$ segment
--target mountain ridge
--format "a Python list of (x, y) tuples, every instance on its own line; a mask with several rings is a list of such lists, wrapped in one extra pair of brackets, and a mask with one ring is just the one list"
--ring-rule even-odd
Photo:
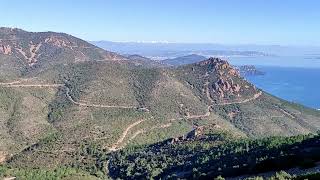
[[(23, 52), (28, 51), (31, 46), (29, 41), (44, 43), (39, 50), (45, 53), (52, 49), (56, 49), (65, 58), (58, 58), (56, 53), (48, 60), (41, 58), (36, 60), (29, 71), (16, 72), (16, 67), (29, 67), (28, 60), (15, 57), (24, 55), (17, 50), (4, 56), (4, 49), (0, 57), (0, 133), (1, 137), (0, 146), (0, 159), (7, 165), (13, 168), (42, 168), (53, 169), (65, 166), (70, 167), (75, 167), (92, 174), (106, 172), (109, 155), (128, 148), (142, 146), (162, 142), (169, 139), (179, 137), (190, 132), (199, 127), (210, 127), (213, 132), (225, 131), (238, 138), (252, 138), (274, 136), (278, 135), (285, 136), (314, 133), (320, 128), (320, 112), (275, 97), (257, 88), (242, 77), (237, 70), (226, 61), (219, 58), (209, 58), (201, 62), (174, 67), (149, 67), (137, 65), (129, 59), (117, 54), (113, 57), (121, 57), (120, 61), (108, 58), (98, 61), (94, 58), (104, 56), (107, 52), (92, 45), (88, 48), (70, 47), (68, 44), (76, 43), (83, 47), (88, 44), (80, 40), (74, 39), (69, 43), (68, 38), (44, 41), (49, 36), (35, 33), (26, 40), (15, 40), (18, 47), (25, 45)], [(76, 55), (81, 51), (86, 56), (76, 62)], [(14, 46), (6, 41), (0, 41), (0, 45), (7, 45)], [(97, 162), (96, 158), (101, 156), (103, 158)]]
[[(0, 49), (0, 53), (6, 55), (13, 55), (22, 60), (28, 65), (31, 66), (35, 65), (37, 61), (42, 59), (46, 59), (46, 56), (52, 59), (56, 58), (57, 54), (64, 53), (60, 51), (75, 51), (74, 57), (74, 61), (95, 60), (125, 60), (125, 58), (116, 54), (112, 52), (105, 51), (95, 46), (77, 38), (73, 36), (64, 33), (46, 32), (28, 32), (20, 29), (4, 28), (0, 28)], [(96, 52), (96, 59), (93, 59), (92, 55), (86, 53), (86, 49), (91, 49)], [(53, 52), (48, 50), (53, 49), (55, 50)], [(6, 38), (1, 38), (3, 36)]]

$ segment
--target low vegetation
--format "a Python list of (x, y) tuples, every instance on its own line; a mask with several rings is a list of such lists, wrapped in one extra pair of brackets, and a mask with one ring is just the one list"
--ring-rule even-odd
[(303, 135), (291, 137), (273, 137), (253, 140), (249, 139), (234, 139), (222, 134), (210, 134), (204, 138), (197, 140), (188, 140), (172, 144), (162, 143), (149, 146), (131, 149), (126, 149), (112, 155), (110, 161), (110, 175), (115, 178), (130, 179), (137, 179), (145, 177), (158, 179), (167, 178), (171, 179), (182, 178), (192, 179), (203, 178), (212, 178), (220, 176), (225, 177), (239, 176), (249, 174), (254, 174), (272, 171), (278, 171), (295, 167), (307, 168), (312, 167), (320, 160), (320, 135)]
[[(292, 165), (309, 166), (319, 159), (316, 150), (318, 135), (313, 135), (320, 127), (320, 114), (315, 110), (285, 101), (266, 93), (244, 80), (230, 64), (218, 58), (212, 58), (198, 63), (176, 67), (169, 67), (146, 64), (140, 58), (130, 61), (122, 56), (98, 48), (86, 42), (66, 34), (49, 32), (43, 33), (30, 33), (23, 30), (0, 28), (0, 37), (9, 37), (0, 43), (7, 48), (0, 53), (0, 143), (1, 177), (15, 176), (21, 179), (46, 179), (107, 178), (107, 177), (128, 179), (139, 178), (190, 178), (236, 176), (241, 174), (284, 169)], [(205, 132), (202, 137), (182, 138), (199, 127), (214, 127), (212, 131)], [(271, 167), (268, 163), (281, 161), (290, 163), (279, 163), (279, 167)], [(311, 157), (303, 155), (303, 151), (308, 151)]]

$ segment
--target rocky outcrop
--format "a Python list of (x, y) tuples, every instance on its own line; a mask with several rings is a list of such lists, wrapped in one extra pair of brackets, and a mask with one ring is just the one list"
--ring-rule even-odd
[(10, 45), (6, 45), (0, 44), (0, 53), (6, 55), (10, 55), (12, 53), (12, 49)]
[(241, 86), (238, 84), (234, 83), (234, 81), (232, 79), (226, 80), (220, 77), (217, 82), (213, 84), (212, 88), (215, 94), (216, 92), (221, 98), (225, 97), (225, 94), (230, 94), (239, 96), (239, 93), (241, 89)]
[(208, 58), (210, 59), (200, 62), (196, 64), (201, 67), (201, 71), (205, 71), (203, 76), (206, 82), (204, 87), (208, 87), (206, 92), (204, 91), (209, 99), (213, 99), (217, 102), (225, 102), (235, 100), (240, 100), (249, 96), (257, 93), (255, 87), (251, 84), (243, 80), (243, 79), (240, 75), (239, 71), (231, 65), (226, 61), (219, 58)]
[(66, 40), (63, 39), (58, 37), (59, 36), (52, 36), (47, 38), (46, 37), (45, 42), (53, 45), (59, 47), (70, 47), (70, 45), (71, 43), (66, 41)]
[(166, 141), (164, 141), (168, 144), (173, 144), (185, 141), (192, 141), (196, 139), (203, 139), (207, 137), (206, 131), (208, 131), (212, 130), (213, 131), (222, 129), (220, 128), (222, 127), (217, 124), (210, 124), (212, 125), (200, 126), (194, 127), (192, 130), (185, 135), (182, 135), (182, 136), (169, 139)]
[(232, 66), (225, 60), (223, 60), (219, 58), (209, 58), (208, 60), (202, 61), (197, 64), (201, 66), (205, 66), (209, 67), (209, 71), (218, 73), (221, 76), (225, 74), (226, 75), (231, 76), (235, 76), (239, 77), (240, 76), (239, 71)]
[(226, 61), (219, 58), (212, 58), (212, 57), (204, 61), (202, 61), (198, 63), (197, 64), (201, 66), (206, 66), (210, 65), (211, 70), (223, 70), (231, 67), (231, 65)]
[(0, 152), (0, 164), (4, 163), (6, 160), (6, 158), (7, 154), (5, 152), (1, 151)]

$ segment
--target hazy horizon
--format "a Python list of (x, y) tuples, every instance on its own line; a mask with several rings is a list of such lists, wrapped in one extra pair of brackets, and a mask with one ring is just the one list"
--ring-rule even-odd
[(85, 39), (86, 41), (91, 42), (107, 42), (120, 43), (124, 43), (149, 44), (187, 44), (185, 45), (192, 44), (196, 44), (194, 45), (201, 44), (217, 45), (232, 46), (266, 46), (283, 47), (311, 47), (320, 48), (320, 45), (308, 45), (282, 44), (268, 44), (250, 43), (228, 43), (210, 42), (180, 42), (162, 41), (121, 41), (116, 41), (104, 39), (102, 40), (89, 40)]
[(317, 22), (320, 17), (318, 9), (320, 2), (314, 0), (305, 2), (299, 1), (280, 1), (272, 0), (267, 2), (257, 1), (238, 1), (234, 0), (222, 1), (211, 1), (207, 0), (182, 2), (183, 1), (148, 1), (144, 0), (134, 1), (94, 0), (89, 2), (83, 1), (71, 2), (59, 0), (55, 1), (44, 1), (36, 0), (31, 3), (14, 0), (1, 2), (4, 8), (0, 13), (1, 17), (10, 17), (1, 19), (0, 26), (20, 28), (29, 31), (47, 31), (64, 32), (86, 40), (95, 41), (101, 40), (134, 42), (141, 41), (149, 42), (153, 41), (187, 43), (239, 44), (271, 45), (294, 46), (320, 46), (320, 40), (318, 34), (320, 26)]

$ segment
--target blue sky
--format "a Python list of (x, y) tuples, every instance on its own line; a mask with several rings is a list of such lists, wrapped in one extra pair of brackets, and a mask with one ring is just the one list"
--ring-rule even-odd
[(18, 27), (30, 31), (52, 31), (65, 32), (87, 40), (135, 41), (155, 41), (212, 43), (235, 44), (269, 44), (292, 45), (320, 45), (320, 1), (316, 0), (125, 0), (38, 0), (23, 1), (19, 0), (5, 0), (1, 2), (0, 21), (0, 26)]

